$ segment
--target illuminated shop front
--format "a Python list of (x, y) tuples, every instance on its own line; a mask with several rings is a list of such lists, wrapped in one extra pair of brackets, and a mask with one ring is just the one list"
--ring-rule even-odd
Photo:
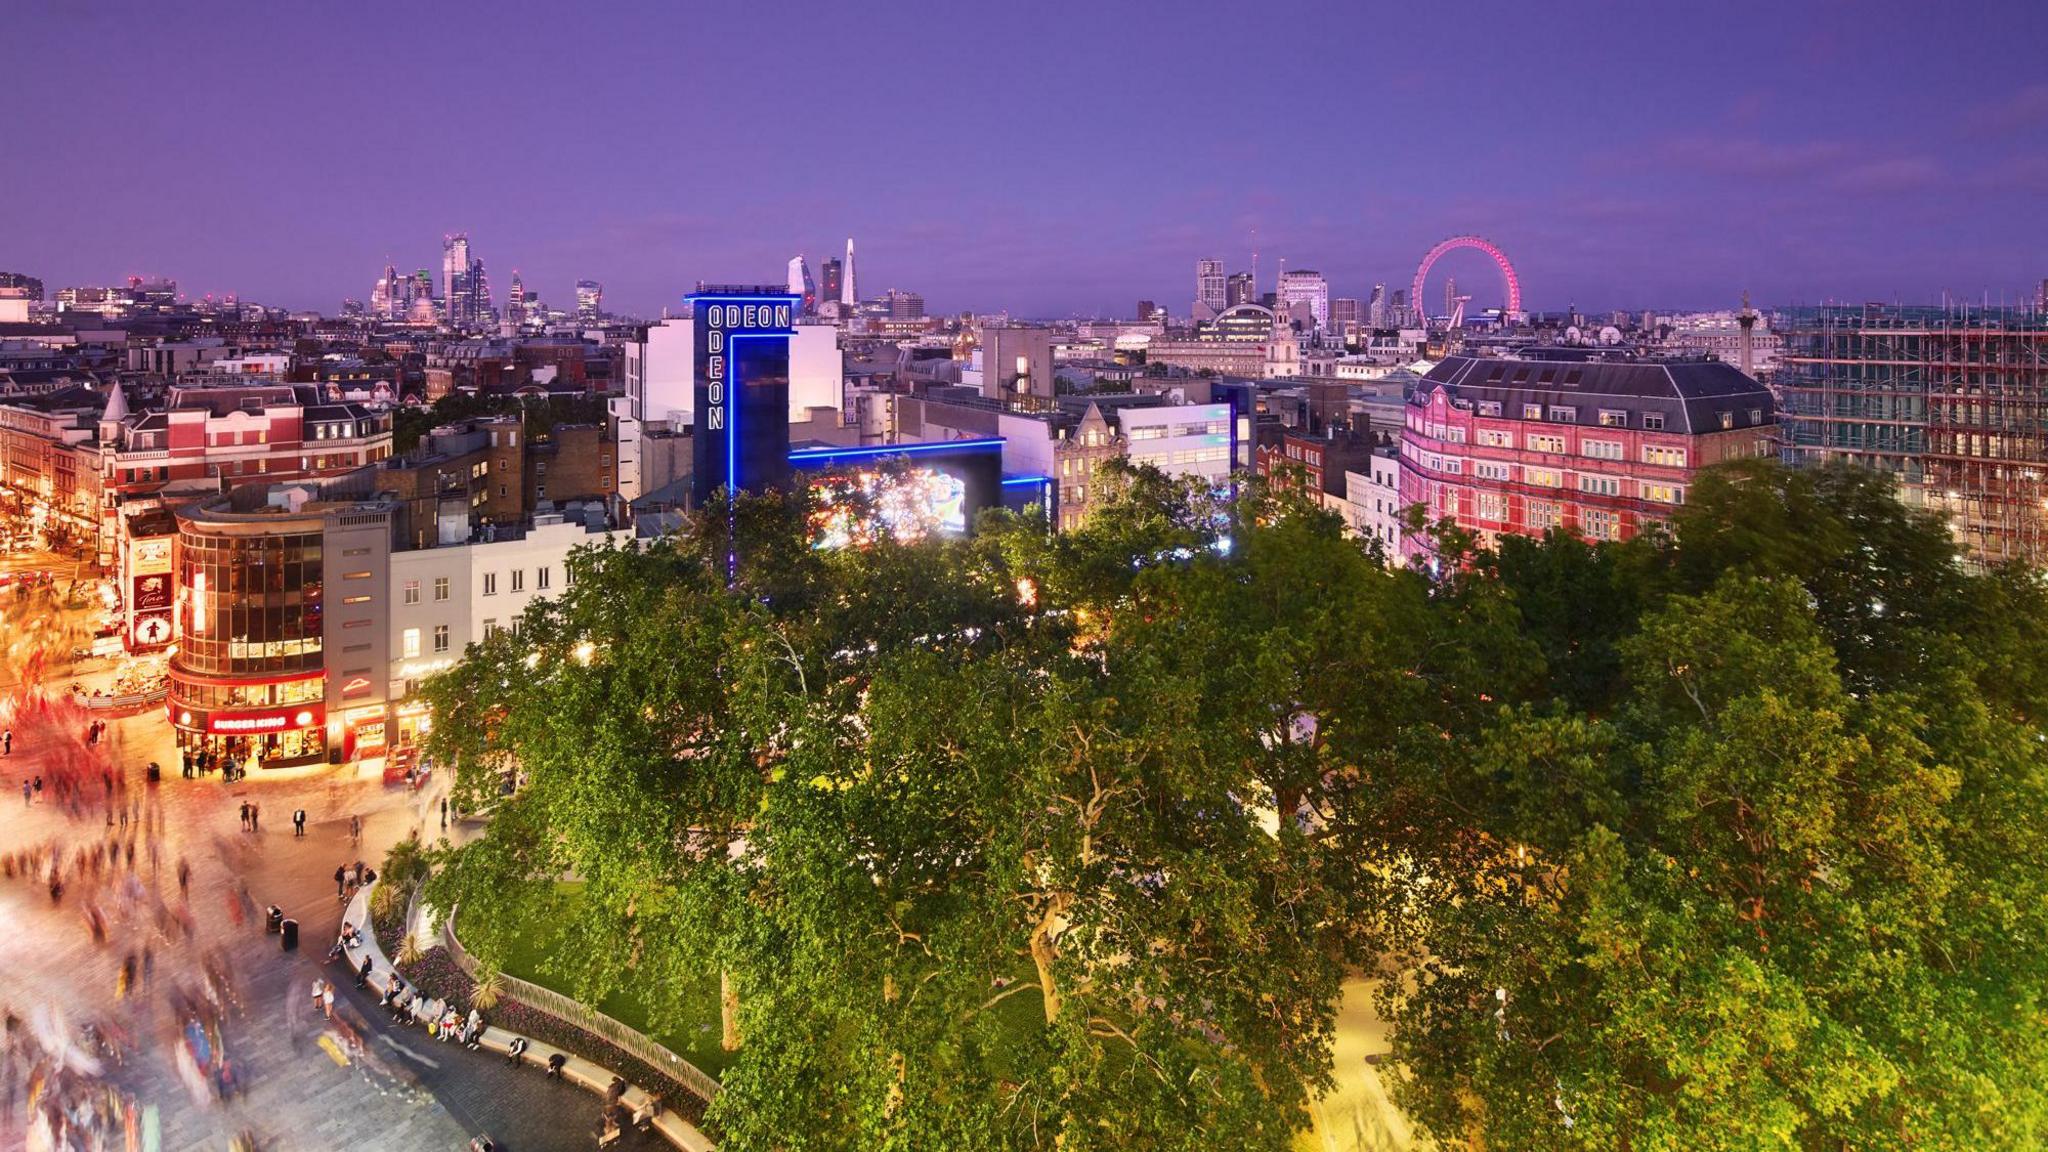
[(210, 752), (221, 759), (259, 768), (315, 762), (327, 758), (328, 742), (323, 634), (323, 539), (321, 518), (271, 507), (242, 512), (216, 504), (180, 509), (172, 561), (178, 648), (170, 663), (169, 715), (182, 750)]

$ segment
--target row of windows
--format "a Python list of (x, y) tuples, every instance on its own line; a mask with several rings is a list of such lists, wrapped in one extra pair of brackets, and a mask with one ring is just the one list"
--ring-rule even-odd
[(1215, 420), (1205, 422), (1170, 425), (1160, 424), (1134, 424), (1125, 430), (1128, 440), (1137, 441), (1174, 437), (1206, 435), (1225, 435), (1229, 432), (1228, 420)]
[[(1625, 490), (1623, 478), (1603, 474), (1584, 472), (1575, 474), (1561, 469), (1526, 467), (1522, 469), (1522, 481), (1530, 486), (1559, 488), (1575, 485), (1580, 492), (1620, 498)], [(1683, 502), (1684, 487), (1667, 483), (1639, 482), (1636, 487), (1640, 498), (1659, 503), (1678, 504)], [(1477, 479), (1505, 483), (1515, 480), (1514, 466), (1495, 461), (1473, 461), (1473, 474)], [(1435, 461), (1454, 465), (1459, 461), (1424, 455), (1424, 467), (1432, 467)], [(1436, 468), (1443, 474), (1459, 474), (1456, 467)]]
[[(418, 659), (422, 654), (421, 648), (422, 634), (421, 628), (406, 628), (401, 635), (401, 657), (407, 659)], [(438, 655), (448, 652), (450, 644), (450, 627), (444, 624), (434, 626), (432, 630), (432, 651)]]
[(1228, 448), (1218, 447), (1182, 450), (1166, 453), (1133, 454), (1130, 458), (1134, 464), (1158, 467), (1163, 469), (1171, 465), (1224, 462), (1230, 458)]
[(324, 679), (317, 677), (272, 684), (232, 685), (195, 684), (180, 682), (177, 695), (179, 703), (204, 709), (261, 707), (273, 707), (320, 701), (324, 693)]
[[(551, 589), (552, 569), (549, 565), (535, 568), (535, 589), (545, 591)], [(525, 570), (516, 568), (509, 571), (509, 590), (514, 593), (524, 592), (525, 588)], [(482, 595), (496, 595), (498, 588), (497, 579), (498, 573), (488, 572), (482, 574)]]
[[(1686, 466), (1687, 452), (1685, 448), (1646, 445), (1642, 449), (1642, 463), (1659, 466), (1681, 468)], [(1580, 439), (1578, 455), (1589, 458), (1614, 461), (1624, 461), (1625, 445), (1619, 441)], [(1568, 444), (1565, 437), (1553, 434), (1530, 433), (1525, 437), (1524, 446), (1527, 450), (1556, 455), (1567, 455)], [(1487, 429), (1479, 432), (1481, 447), (1513, 448), (1512, 434), (1505, 431)], [(1458, 472), (1457, 468), (1434, 462), (1455, 459), (1424, 455), (1425, 466), (1441, 471)]]
[[(409, 605), (421, 603), (421, 581), (416, 579), (404, 581), (403, 590), (403, 602)], [(435, 577), (433, 588), (433, 597), (436, 602), (446, 602), (450, 597), (450, 577)]]

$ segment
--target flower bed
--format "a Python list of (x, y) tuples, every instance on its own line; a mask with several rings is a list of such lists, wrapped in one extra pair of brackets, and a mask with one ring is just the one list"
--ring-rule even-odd
[[(629, 1082), (661, 1095), (665, 1106), (701, 1128), (705, 1103), (676, 1081), (641, 1060), (572, 1025), (505, 996), (484, 1013), (491, 1025), (561, 1049), (615, 1071)], [(467, 1009), (476, 984), (458, 967), (445, 948), (437, 945), (412, 964), (398, 964), (399, 974), (428, 997), (451, 999)], [(403, 912), (399, 912), (389, 927), (373, 914), (373, 922), (379, 941), (401, 939)]]

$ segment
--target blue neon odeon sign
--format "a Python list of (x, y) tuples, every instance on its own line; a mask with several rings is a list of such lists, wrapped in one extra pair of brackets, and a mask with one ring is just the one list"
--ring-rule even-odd
[(789, 473), (788, 415), (789, 347), (798, 296), (768, 289), (708, 289), (688, 297), (694, 312), (695, 351), (693, 457), (693, 492), (701, 505), (723, 486), (729, 495), (781, 486)]

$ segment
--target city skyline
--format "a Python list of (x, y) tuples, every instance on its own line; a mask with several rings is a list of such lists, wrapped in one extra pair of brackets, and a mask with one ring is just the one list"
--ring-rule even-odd
[[(7, 16), (0, 61), (26, 90), (67, 93), (11, 125), (18, 156), (108, 155), (169, 179), (8, 182), (0, 212), (17, 223), (0, 264), (60, 286), (166, 274), (194, 298), (210, 293), (328, 312), (363, 296), (381, 268), (432, 266), (438, 237), (460, 231), (549, 300), (566, 302), (577, 279), (602, 280), (614, 311), (657, 316), (699, 279), (773, 278), (795, 252), (821, 260), (858, 236), (869, 297), (892, 285), (922, 292), (938, 312), (1005, 311), (1020, 315), (1123, 314), (1140, 297), (1186, 312), (1193, 261), (1213, 256), (1271, 289), (1281, 260), (1324, 272), (1333, 298), (1366, 298), (1374, 284), (1403, 284), (1428, 246), (1454, 233), (1487, 234), (1516, 260), (1534, 310), (1729, 306), (1744, 287), (1766, 305), (1845, 300), (2030, 299), (2048, 248), (2012, 228), (2048, 188), (2048, 86), (2033, 79), (2026, 53), (2048, 36), (2048, 13), (2002, 2), (1962, 14), (1865, 7), (1852, 22), (1831, 11), (1736, 7), (1689, 29), (1684, 51), (1619, 8), (1566, 25), (1543, 13), (1486, 5), (1455, 27), (1402, 7), (1327, 13), (1309, 30), (1282, 24), (1221, 36), (1222, 5), (1183, 6), (1173, 18), (1089, 10), (1052, 5), (1021, 13), (908, 8), (866, 13), (800, 5), (772, 31), (735, 10), (649, 8), (611, 22), (635, 35), (570, 40), (606, 51), (608, 67), (505, 107), (521, 62), (558, 48), (564, 29), (538, 6), (498, 23), (449, 9), (407, 13), (406, 35), (391, 36), (389, 13), (177, 13), (130, 5), (34, 9)], [(259, 100), (238, 102), (236, 132), (193, 134), (184, 113), (216, 80), (177, 63), (201, 53), (235, 59)], [(378, 115), (362, 77), (429, 75), (452, 105), (431, 123)], [(1906, 44), (1924, 55), (1912, 86), (1873, 89), (1861, 79)], [(1474, 310), (1500, 302), (1482, 258), (1468, 252), (1440, 268), (1474, 292)], [(992, 84), (976, 61), (1000, 45), (1033, 84)], [(791, 59), (800, 81), (766, 102), (756, 78)], [(1024, 168), (974, 163), (982, 154), (1047, 157)], [(703, 179), (712, 141), (734, 176)], [(288, 49), (313, 35), (327, 48), (310, 62)], [(773, 115), (775, 132), (729, 130)]]

